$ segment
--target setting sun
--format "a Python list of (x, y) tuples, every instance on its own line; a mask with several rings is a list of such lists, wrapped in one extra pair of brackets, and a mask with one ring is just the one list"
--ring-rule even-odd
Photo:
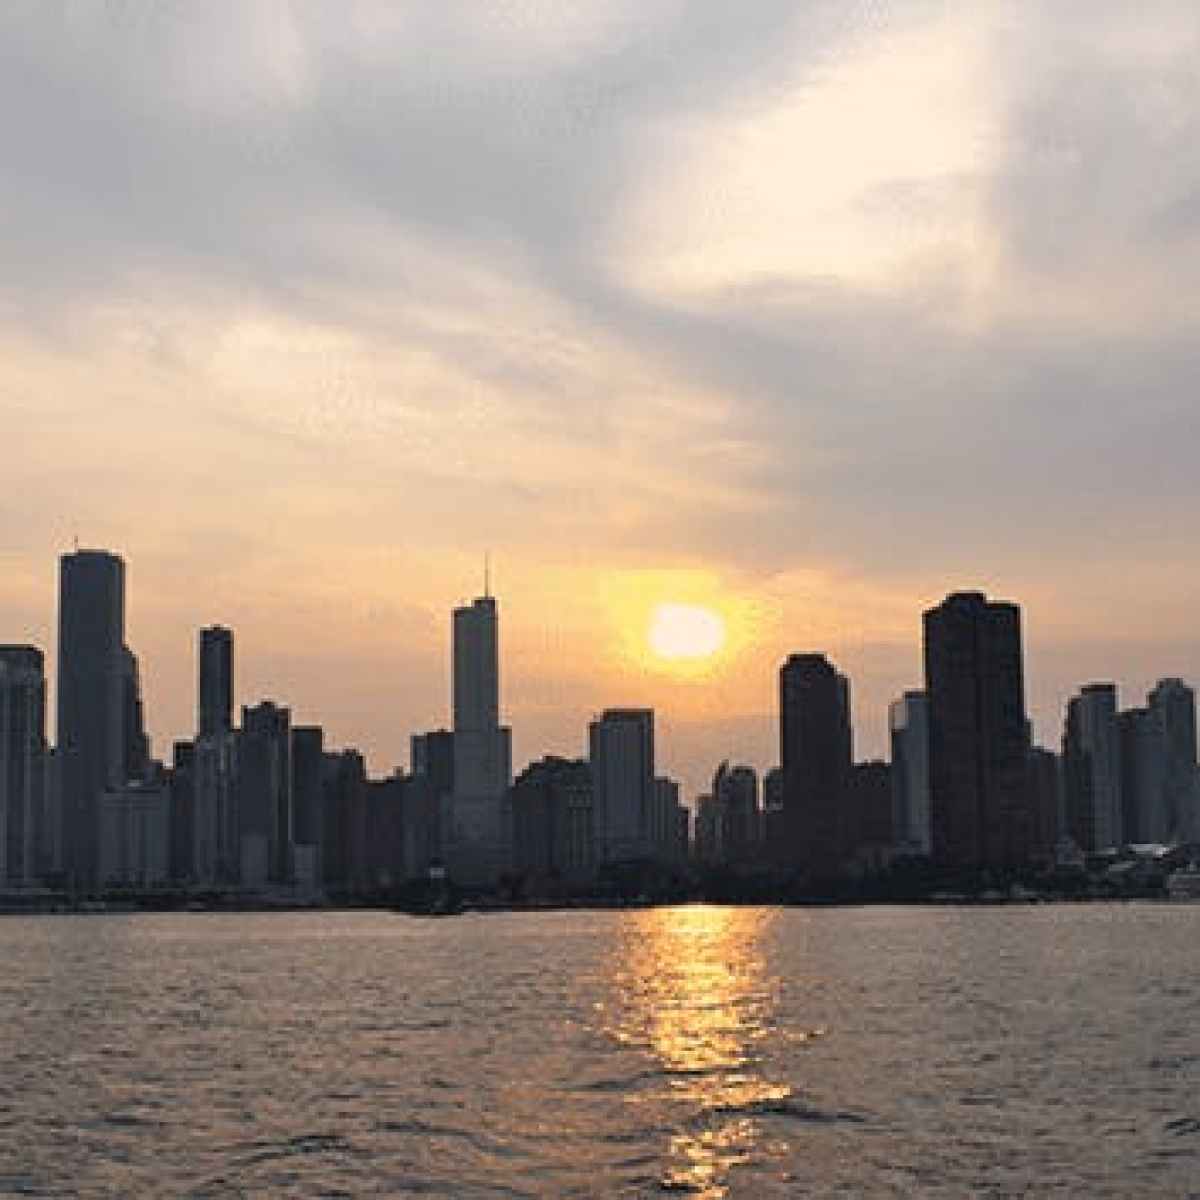
[(714, 611), (702, 606), (666, 602), (654, 610), (649, 630), (649, 644), (654, 654), (664, 660), (697, 660), (711, 657), (723, 647), (726, 637), (725, 621)]

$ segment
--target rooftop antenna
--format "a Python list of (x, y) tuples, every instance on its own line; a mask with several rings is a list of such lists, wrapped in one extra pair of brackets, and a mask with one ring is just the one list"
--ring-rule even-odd
[(490, 552), (485, 551), (484, 570), (484, 598), (490, 598)]

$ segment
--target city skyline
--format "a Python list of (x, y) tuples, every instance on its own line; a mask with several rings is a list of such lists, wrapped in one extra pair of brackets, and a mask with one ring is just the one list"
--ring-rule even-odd
[[(702, 787), (705, 741), (764, 764), (771, 740), (772, 668), (798, 646), (825, 649), (854, 677), (861, 745), (884, 752), (887, 702), (920, 679), (912, 617), (958, 586), (1020, 597), (1028, 616), (1029, 702), (1040, 739), (1056, 732), (1062, 702), (1082, 679), (1111, 678), (1140, 695), (1160, 676), (1200, 677), (1194, 526), (1200, 513), (1193, 318), (1179, 299), (1198, 280), (1192, 5), (1156, 4), (1154, 22), (1114, 2), (1013, 16), (1004, 4), (876, 6), (860, 21), (839, 4), (657, 7), (617, 3), (521, 7), (486, 16), (467, 6), (265, 6), (8, 6), (0, 16), (6, 211), (0, 291), (0, 426), (9, 431), (0, 624), (24, 640), (52, 643), (53, 549), (80, 542), (122, 548), (139, 577), (128, 615), (159, 747), (191, 726), (190, 631), (218, 619), (239, 630), (248, 693), (283, 692), (383, 767), (402, 749), (395, 731), (441, 723), (448, 604), (472, 595), (488, 547), (507, 603), (514, 755), (574, 747), (584, 717), (607, 704), (654, 704), (669, 766)], [(666, 603), (715, 606), (732, 635), (712, 688), (643, 655), (650, 608)]]
[[(502, 661), (499, 667), (506, 677), (505, 722), (511, 727), (513, 772), (547, 753), (575, 757), (587, 752), (587, 724), (613, 704), (622, 705), (631, 694), (657, 715), (660, 766), (680, 782), (689, 807), (708, 788), (715, 755), (753, 764), (762, 774), (778, 763), (777, 669), (800, 643), (780, 640), (780, 656), (772, 662), (767, 645), (744, 647), (738, 671), (755, 661), (763, 667), (768, 709), (763, 713), (688, 722), (655, 696), (696, 696), (720, 689), (723, 659), (738, 631), (729, 630), (726, 645), (698, 663), (654, 663), (654, 607), (644, 602), (644, 627), (614, 639), (613, 653), (621, 668), (613, 676), (627, 688), (591, 699), (576, 695), (556, 716), (547, 738), (545, 722), (523, 721), (519, 702), (528, 682)], [(361, 750), (373, 774), (409, 767), (409, 738), (418, 731), (453, 725), (453, 640), (443, 610), (430, 610), (426, 637), (400, 649), (416, 656), (442, 656), (432, 688), (442, 693), (437, 702), (423, 695), (408, 710), (418, 715), (407, 726), (380, 717), (397, 709), (398, 689), (390, 695), (385, 681), (375, 684), (376, 711), (360, 703), (355, 719), (340, 718), (328, 701), (330, 677), (289, 690), (286, 681), (296, 677), (286, 654), (265, 652), (257, 658), (242, 636), (232, 683), (232, 713), (267, 698), (294, 709), (297, 721), (320, 723), (334, 743)], [(924, 677), (920, 615), (917, 609), (907, 656), (902, 645), (884, 648), (842, 643), (842, 649), (821, 647), (854, 682), (851, 711), (856, 757), (862, 760), (890, 758), (889, 706), (905, 692), (920, 688)], [(166, 638), (125, 622), (125, 640), (139, 649), (133, 665), (145, 694), (146, 728), (157, 758), (169, 760), (171, 744), (194, 735), (198, 727), (197, 680), (203, 653), (202, 636), (238, 635), (237, 623), (200, 607), (206, 613), (185, 638), (173, 637), (168, 676), (186, 672), (185, 695), (165, 694), (141, 650), (145, 640), (162, 645)], [(1159, 659), (1160, 667), (1135, 666), (1136, 673), (1123, 676), (1104, 670), (1104, 657), (1097, 655), (1099, 669), (1090, 676), (1069, 679), (1060, 695), (1041, 690), (1042, 702), (1026, 700), (1035, 742), (1058, 750), (1072, 694), (1095, 683), (1114, 684), (1124, 707), (1162, 682), (1190, 675), (1176, 662)], [(58, 633), (43, 643), (9, 629), (8, 643), (35, 645), (44, 655), (47, 677), (47, 733), (56, 740)], [(896, 670), (871, 670), (873, 656), (885, 657), (887, 650), (914, 661), (911, 676)], [(1025, 633), (1023, 650), (1027, 678), (1041, 675), (1037, 656), (1044, 650)], [(122, 559), (122, 579), (140, 574), (124, 552), (112, 551)], [(136, 610), (137, 592), (124, 584), (123, 609)], [(1136, 647), (1117, 647), (1112, 657), (1133, 664)], [(506, 629), (521, 620), (510, 608), (506, 616)], [(1021, 602), (1024, 625), (1029, 628), (1029, 606)], [(948, 592), (924, 602), (924, 609), (941, 601)], [(45, 624), (52, 629), (59, 613), (52, 599), (53, 618)], [(579, 713), (581, 724), (568, 725), (572, 715)], [(476, 584), (484, 577), (477, 563)], [(636, 634), (641, 633), (640, 663)], [(864, 681), (869, 700), (861, 696)]]

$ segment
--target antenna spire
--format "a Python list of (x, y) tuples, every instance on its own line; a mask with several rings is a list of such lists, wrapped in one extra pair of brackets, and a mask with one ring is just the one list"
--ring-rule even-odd
[(490, 552), (485, 551), (484, 564), (484, 597), (489, 598), (491, 594), (490, 589)]

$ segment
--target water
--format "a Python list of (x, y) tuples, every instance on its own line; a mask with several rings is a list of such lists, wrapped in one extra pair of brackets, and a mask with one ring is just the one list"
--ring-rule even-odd
[(388, 914), (162, 915), (0, 919), (0, 1193), (80, 1195), (817, 1196), (1200, 1195), (1200, 906), (1146, 904), (952, 909), (771, 910), (698, 907), (618, 912), (486, 915), (433, 921)]

